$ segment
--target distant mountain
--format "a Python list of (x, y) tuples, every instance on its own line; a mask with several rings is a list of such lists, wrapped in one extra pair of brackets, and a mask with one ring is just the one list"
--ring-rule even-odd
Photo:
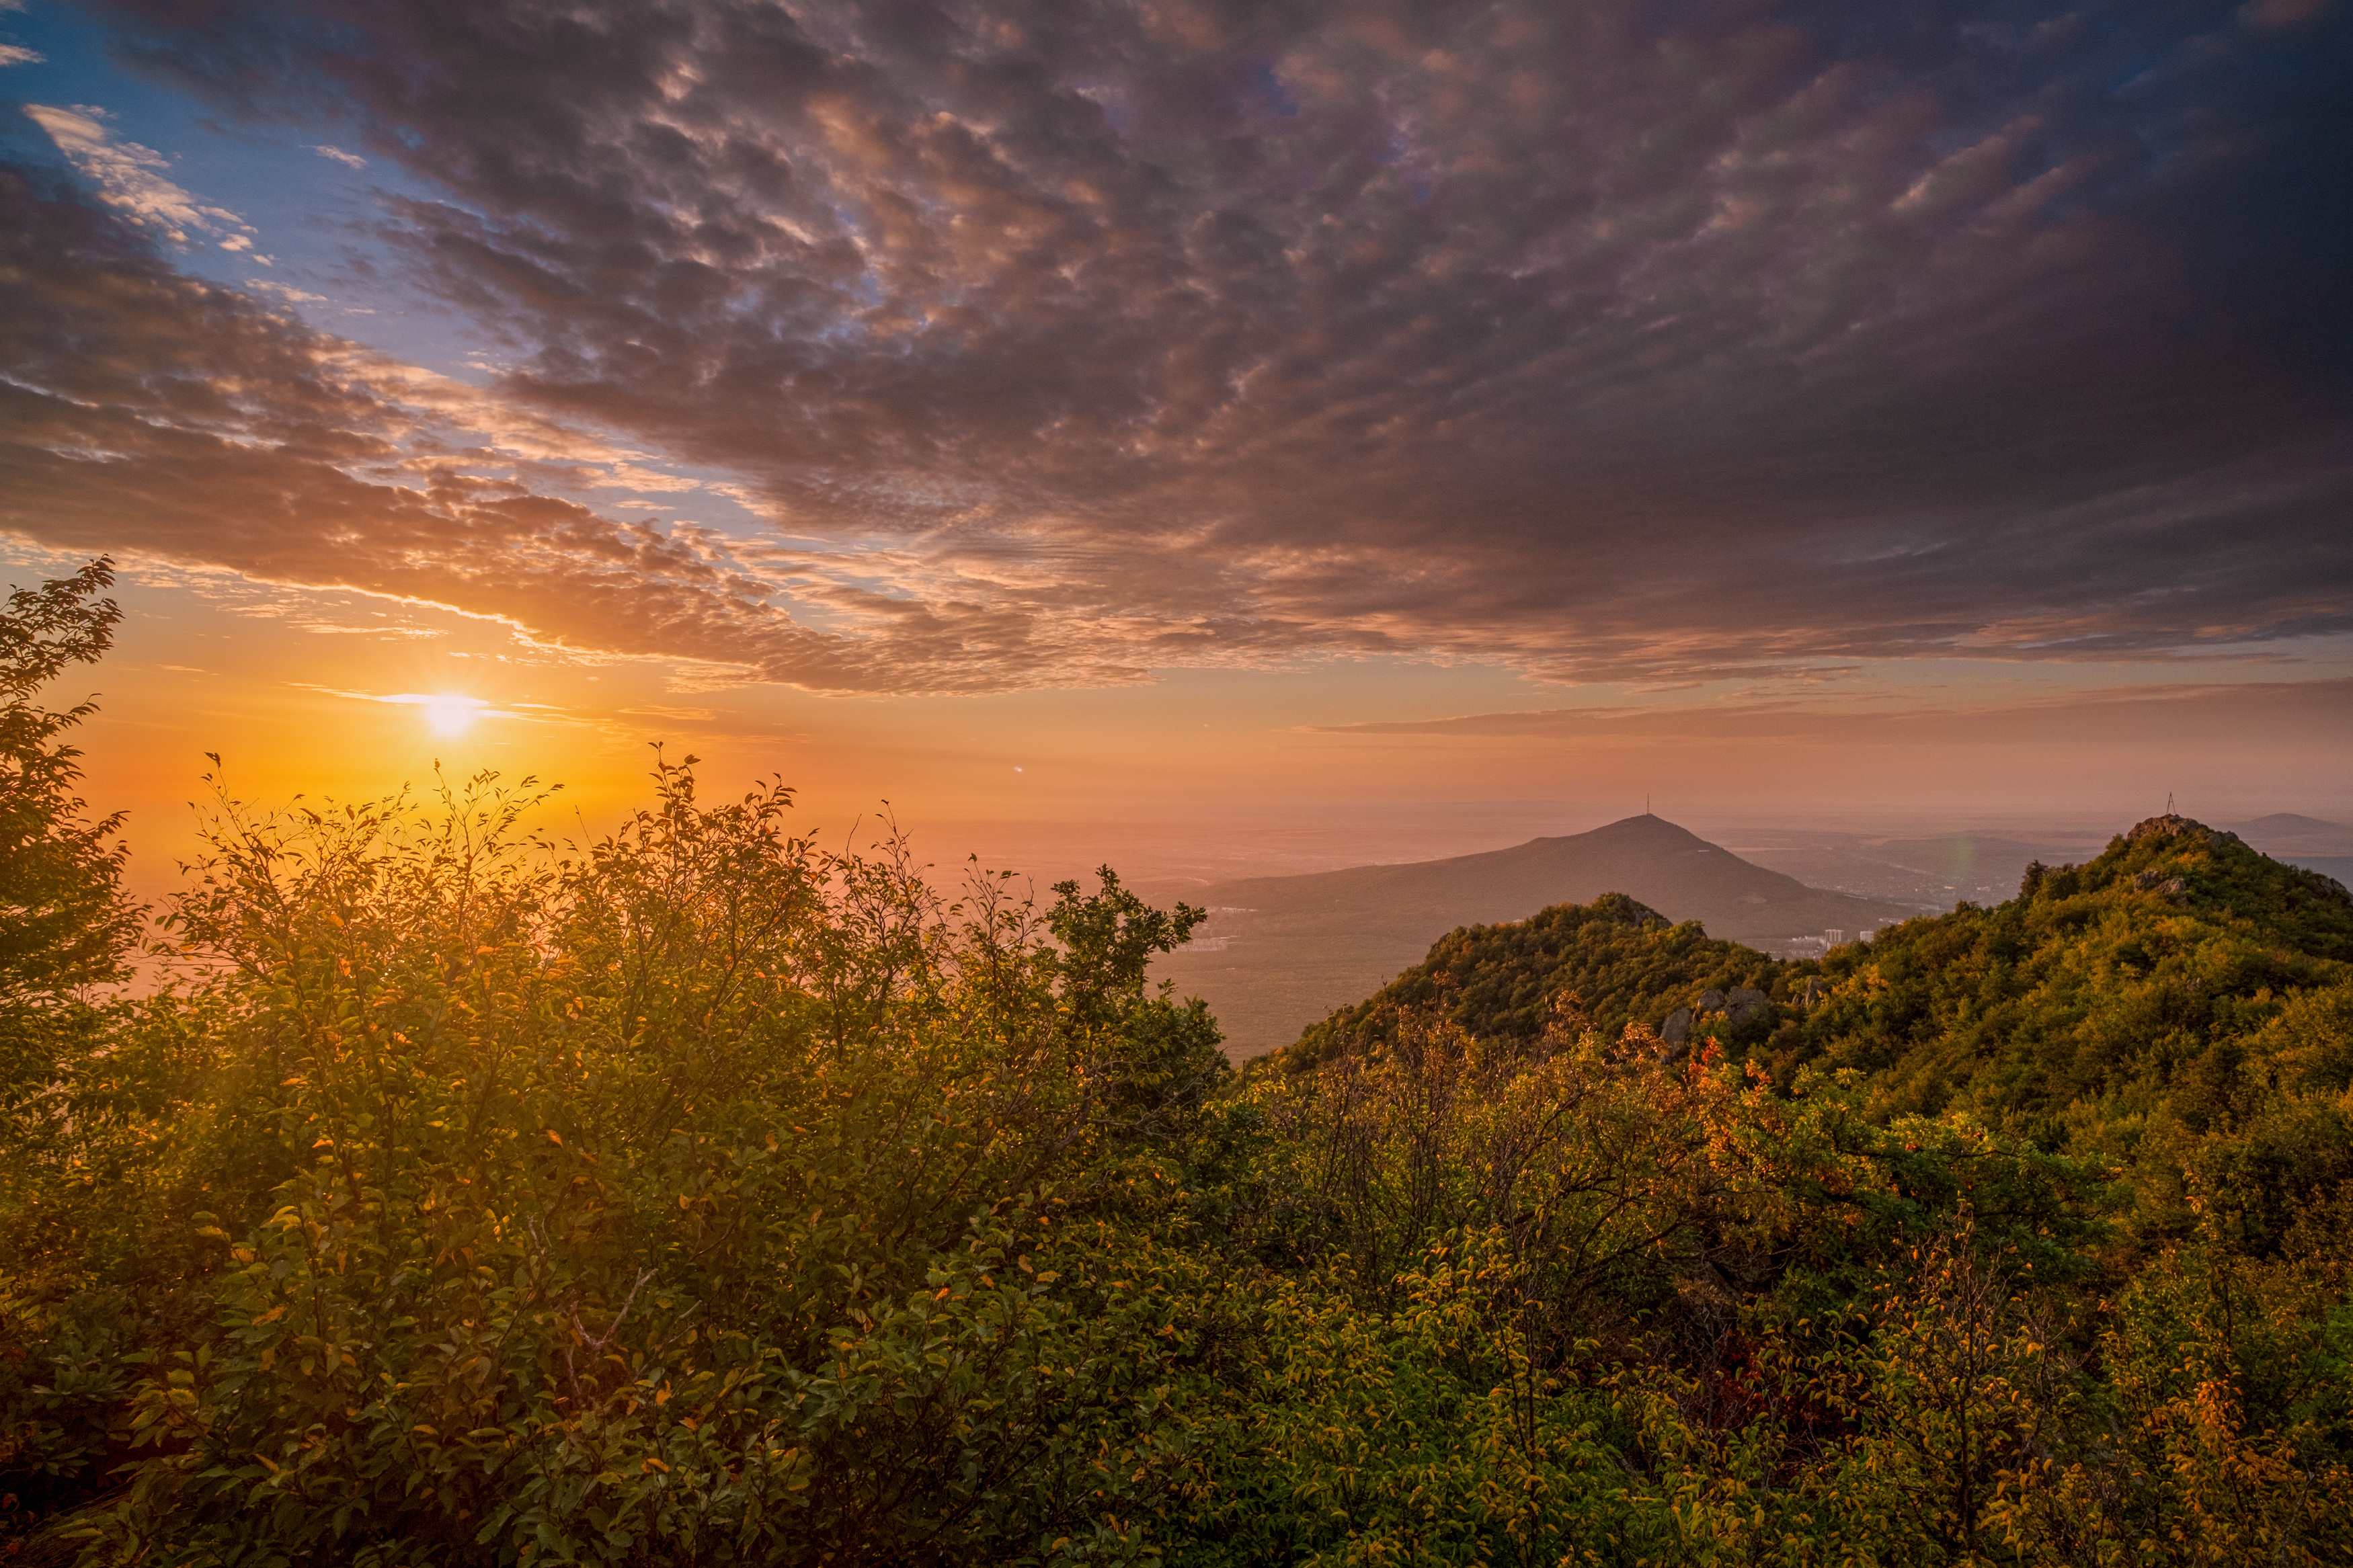
[(1425, 862), (1366, 866), (1314, 875), (1242, 879), (1219, 884), (1187, 899), (1212, 910), (1192, 944), (1162, 961), (1155, 972), (1208, 1000), (1238, 1058), (1288, 1044), (1304, 1026), (1360, 998), (1425, 957), (1433, 941), (1460, 926), (1520, 921), (1556, 904), (1588, 903), (1605, 892), (1622, 892), (1678, 922), (1698, 920), (1711, 937), (1762, 945), (1841, 929), (1850, 936), (1920, 913), (1915, 908), (1820, 889), (1748, 862), (1662, 818), (1645, 814), (1579, 835), (1537, 838), (1511, 848)]
[(2353, 827), (2291, 813), (2278, 813), (2231, 826), (2249, 846), (2277, 859), (2306, 856), (2353, 857)]

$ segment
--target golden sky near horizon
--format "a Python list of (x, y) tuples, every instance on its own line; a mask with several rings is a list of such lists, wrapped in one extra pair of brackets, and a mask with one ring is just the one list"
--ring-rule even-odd
[[(234, 795), (259, 805), (364, 799), (486, 770), (565, 785), (541, 823), (557, 834), (601, 831), (646, 797), (651, 743), (702, 758), (706, 790), (733, 793), (773, 774), (795, 784), (810, 830), (839, 833), (889, 805), (927, 854), (951, 861), (972, 850), (1058, 877), (1106, 855), (1149, 876), (1229, 840), (1240, 868), (1252, 835), (1280, 837), (1322, 816), (1330, 858), (1392, 858), (1485, 847), (1543, 831), (1577, 831), (1644, 808), (1700, 826), (1764, 821), (1864, 830), (2122, 826), (2176, 794), (2186, 810), (2227, 822), (2286, 809), (2337, 821), (2353, 817), (2341, 757), (2353, 750), (2353, 704), (2345, 683), (2267, 680), (2262, 667), (2197, 672), (2087, 668), (1957, 670), (1940, 690), (1853, 680), (1662, 692), (1550, 688), (1504, 672), (1395, 660), (1335, 661), (1277, 671), (1172, 671), (1148, 686), (972, 696), (828, 698), (761, 685), (704, 685), (712, 672), (662, 661), (575, 656), (491, 622), (359, 595), (269, 589), (241, 580), (149, 585), (133, 566), (117, 585), (125, 615), (111, 658), (59, 683), (55, 699), (97, 692), (100, 711), (81, 734), (92, 805), (128, 808), (142, 890), (160, 893), (194, 844), (192, 812), (216, 751)], [(9, 579), (27, 583), (65, 564), (18, 558)]]

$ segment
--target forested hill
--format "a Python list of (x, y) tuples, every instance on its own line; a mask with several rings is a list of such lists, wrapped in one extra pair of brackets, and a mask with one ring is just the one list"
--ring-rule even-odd
[(1769, 998), (1764, 1005), (1701, 1016), (1700, 1028), (1787, 1086), (1802, 1065), (1857, 1071), (1875, 1115), (1963, 1113), (2052, 1151), (2098, 1158), (2133, 1171), (2150, 1197), (2179, 1191), (2185, 1159), (2241, 1161), (2241, 1177), (2267, 1191), (2353, 1176), (2353, 1152), (2340, 1110), (2317, 1109), (2311, 1097), (2344, 1093), (2353, 1069), (2353, 897), (2331, 879), (2263, 857), (2232, 835), (2176, 816), (2143, 821), (2084, 866), (2030, 869), (2018, 899), (1907, 921), (1817, 960), (1783, 963), (1664, 920), (1620, 895), (1549, 910), (1524, 922), (1458, 929), (1369, 1000), (1332, 1015), (1266, 1064), (1272, 1071), (1297, 1070), (1385, 1042), (1403, 1011), (1438, 1014), (1473, 1037), (1532, 1042), (1556, 1005), (1572, 1005), (1608, 1035), (1662, 1026), (1673, 1011), (1746, 985)]

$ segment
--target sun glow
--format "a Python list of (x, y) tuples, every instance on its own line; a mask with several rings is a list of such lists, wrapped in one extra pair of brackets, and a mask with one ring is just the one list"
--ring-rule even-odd
[(453, 737), (462, 734), (471, 725), (485, 704), (480, 700), (459, 694), (438, 694), (427, 700), (424, 708), (429, 725), (437, 735)]
[(427, 694), (405, 693), (378, 700), (419, 709), (436, 735), (451, 738), (463, 734), (489, 706), (482, 700), (462, 694), (449, 693)]

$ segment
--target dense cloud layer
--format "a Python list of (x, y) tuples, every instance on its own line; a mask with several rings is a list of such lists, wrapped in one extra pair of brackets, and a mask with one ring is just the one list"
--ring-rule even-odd
[[(145, 0), (115, 5), (136, 57), (246, 117), (407, 167), (447, 196), (397, 204), (383, 240), (412, 279), (501, 332), (516, 357), (505, 405), (737, 474), (785, 530), (852, 547), (857, 565), (630, 529), (543, 497), (390, 484), (350, 442), (415, 442), (405, 395), (352, 370), (352, 353), (124, 256), (113, 295), (23, 272), (114, 333), (137, 395), (65, 405), (59, 369), (12, 376), (7, 396), (55, 395), (9, 437), (57, 530), (101, 449), (124, 451), (138, 493), (172, 494), (199, 460), (275, 503), (189, 489), (135, 525), (184, 557), (430, 597), (606, 647), (704, 658), (825, 689), (943, 689), (1130, 678), (1147, 667), (1398, 649), (1503, 659), (1558, 677), (1678, 678), (1866, 656), (2107, 657), (2268, 639), (2353, 626), (2353, 313), (2347, 215), (2349, 31), (2321, 0), (2094, 7), (1654, 4), (970, 5), (568, 5), (415, 0), (194, 7)], [(229, 435), (214, 404), (289, 388), (262, 443)], [(90, 425), (117, 407), (146, 435)]]

